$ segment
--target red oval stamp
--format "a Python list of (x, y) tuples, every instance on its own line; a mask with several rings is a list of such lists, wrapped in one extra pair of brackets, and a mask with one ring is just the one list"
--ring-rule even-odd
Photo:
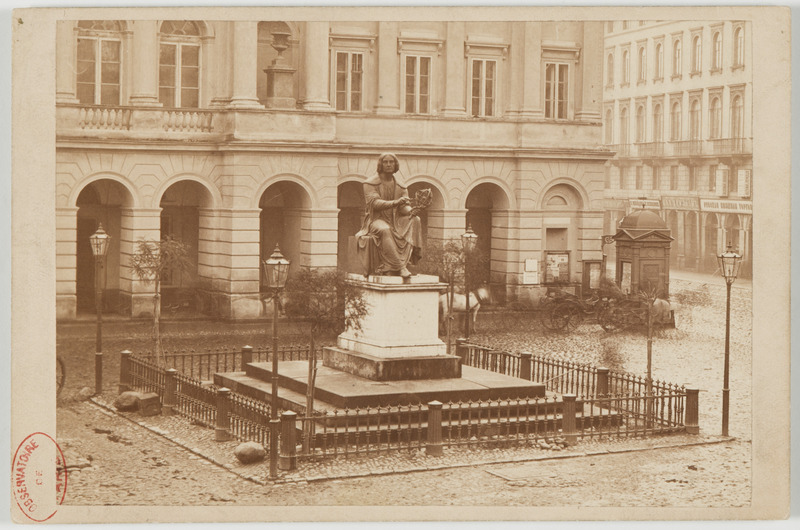
[[(66, 493), (67, 479), (66, 464), (63, 452), (55, 440), (50, 436), (40, 431), (27, 436), (18, 447), (14, 455), (12, 471), (12, 488), (17, 505), (24, 515), (35, 522), (43, 522), (55, 515), (58, 506), (62, 504)], [(55, 462), (51, 461), (49, 455), (53, 454), (45, 449), (47, 444), (52, 444), (56, 449)], [(55, 479), (56, 505), (47, 498), (52, 490), (53, 479)], [(52, 476), (55, 469), (55, 477)]]

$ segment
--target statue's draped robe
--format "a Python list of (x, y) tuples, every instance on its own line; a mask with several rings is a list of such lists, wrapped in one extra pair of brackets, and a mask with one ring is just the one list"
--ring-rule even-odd
[[(363, 187), (366, 206), (365, 218), (361, 229), (356, 235), (359, 256), (368, 274), (382, 274), (399, 271), (408, 265), (416, 263), (421, 255), (422, 239), (420, 221), (418, 217), (400, 213), (404, 206), (392, 207), (390, 202), (403, 197), (408, 197), (407, 189), (394, 178), (385, 182), (379, 176), (375, 176), (364, 183)], [(370, 249), (370, 242), (374, 242), (374, 249)]]

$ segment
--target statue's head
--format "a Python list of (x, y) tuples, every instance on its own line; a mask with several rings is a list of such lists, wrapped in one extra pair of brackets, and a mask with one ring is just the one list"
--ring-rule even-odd
[(384, 160), (389, 159), (393, 161), (393, 168), (391, 171), (392, 174), (396, 173), (399, 169), (399, 161), (395, 155), (391, 153), (384, 153), (379, 156), (377, 166), (377, 170), (379, 173), (384, 172), (383, 168), (383, 164)]

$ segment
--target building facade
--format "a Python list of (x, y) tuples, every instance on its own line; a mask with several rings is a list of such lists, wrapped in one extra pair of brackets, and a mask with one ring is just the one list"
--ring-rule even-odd
[(605, 231), (613, 235), (621, 218), (635, 208), (652, 208), (658, 211), (669, 227), (674, 238), (671, 254), (672, 266), (683, 269), (710, 272), (717, 271), (717, 256), (729, 243), (743, 255), (742, 275), (749, 276), (752, 270), (752, 102), (752, 27), (748, 21), (613, 21), (605, 24), (604, 77), (604, 140), (617, 154), (607, 165)]
[(459, 237), (470, 223), (486, 256), (487, 278), (499, 299), (540, 288), (548, 281), (582, 281), (587, 265), (599, 263), (603, 230), (604, 166), (610, 154), (601, 137), (603, 25), (599, 22), (365, 22), (84, 20), (57, 22), (57, 315), (64, 320), (93, 309), (93, 264), (88, 239), (100, 222), (113, 238), (103, 275), (106, 309), (134, 316), (151, 312), (151, 288), (133, 276), (128, 263), (138, 241), (174, 236), (191, 245), (194, 271), (167, 276), (164, 290), (191, 290), (203, 312), (226, 318), (250, 318), (264, 315), (262, 262), (278, 244), (294, 267), (333, 267), (346, 261), (348, 239), (359, 229), (363, 213), (362, 181), (375, 173), (378, 154), (393, 151), (401, 161), (399, 175), (411, 192), (430, 187), (434, 199), (423, 219), (429, 243)]

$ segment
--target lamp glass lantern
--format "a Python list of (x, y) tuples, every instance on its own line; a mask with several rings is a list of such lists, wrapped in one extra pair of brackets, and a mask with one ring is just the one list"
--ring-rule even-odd
[(463, 248), (466, 253), (470, 253), (474, 251), (477, 244), (478, 235), (472, 230), (471, 225), (469, 225), (466, 232), (461, 235), (461, 239)]
[(95, 258), (101, 258), (106, 256), (111, 236), (106, 233), (101, 224), (99, 224), (97, 230), (93, 235), (89, 237), (92, 252)]
[(282, 255), (277, 243), (275, 249), (270, 257), (263, 262), (264, 269), (268, 287), (274, 290), (280, 290), (284, 288), (288, 278), (290, 261)]
[(732, 284), (735, 280), (737, 278), (742, 259), (742, 256), (733, 250), (730, 242), (727, 247), (727, 250), (718, 256), (718, 261), (722, 276), (723, 276), (728, 284)]

